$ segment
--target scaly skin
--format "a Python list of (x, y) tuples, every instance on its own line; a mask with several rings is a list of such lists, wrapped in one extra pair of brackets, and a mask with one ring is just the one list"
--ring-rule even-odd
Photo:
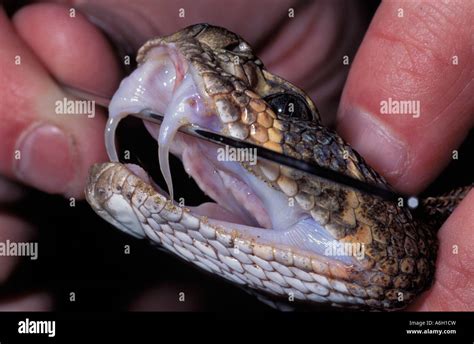
[[(361, 243), (365, 244), (365, 256), (356, 264), (347, 266), (330, 258), (289, 246), (280, 245), (244, 235), (235, 229), (212, 226), (207, 220), (173, 204), (121, 164), (109, 163), (95, 165), (91, 170), (86, 191), (87, 200), (98, 214), (119, 228), (140, 237), (147, 237), (184, 259), (206, 270), (239, 284), (276, 296), (285, 298), (289, 295), (300, 301), (355, 308), (390, 310), (403, 308), (418, 294), (431, 285), (434, 273), (437, 248), (436, 236), (432, 230), (414, 219), (407, 208), (372, 196), (343, 188), (277, 165), (260, 161), (256, 166), (245, 166), (247, 170), (289, 198), (293, 197), (299, 205), (340, 242)], [(255, 144), (333, 169), (363, 181), (386, 186), (385, 180), (366, 164), (360, 156), (336, 134), (322, 125), (316, 107), (305, 93), (289, 83), (265, 70), (261, 61), (253, 54), (249, 45), (240, 37), (222, 28), (205, 25), (194, 25), (167, 37), (150, 40), (139, 50), (137, 59), (139, 64), (144, 62), (150, 49), (161, 44), (173, 44), (198, 73), (198, 81), (207, 98), (207, 102), (225, 124), (222, 134), (249, 141)], [(306, 106), (306, 110), (298, 109), (299, 113), (276, 115), (264, 98), (277, 93), (296, 94)]]

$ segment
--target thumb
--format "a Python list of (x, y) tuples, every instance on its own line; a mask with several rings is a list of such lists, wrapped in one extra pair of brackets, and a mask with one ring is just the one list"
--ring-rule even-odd
[(385, 176), (397, 190), (408, 193), (417, 193), (424, 189), (450, 161), (454, 149), (460, 145), (473, 124), (474, 92), (472, 73), (474, 63), (471, 20), (474, 2), (455, 2), (391, 1), (382, 3), (376, 13), (356, 56), (344, 90), (338, 114), (338, 128), (341, 135), (357, 149), (375, 169)]

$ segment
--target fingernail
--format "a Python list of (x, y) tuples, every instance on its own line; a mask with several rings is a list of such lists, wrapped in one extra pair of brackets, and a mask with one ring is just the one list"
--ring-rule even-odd
[(18, 140), (16, 147), (15, 162), (14, 170), (17, 178), (27, 184), (44, 191), (51, 193), (65, 193), (69, 188), (75, 176), (74, 160), (75, 156), (70, 138), (59, 128), (51, 124), (37, 123), (31, 126)]
[(408, 165), (408, 153), (406, 145), (394, 134), (390, 130), (384, 123), (378, 120), (376, 116), (357, 109), (351, 109), (345, 111), (339, 116), (338, 131), (342, 137), (352, 145), (376, 171), (380, 173), (392, 183), (395, 183), (404, 173)]

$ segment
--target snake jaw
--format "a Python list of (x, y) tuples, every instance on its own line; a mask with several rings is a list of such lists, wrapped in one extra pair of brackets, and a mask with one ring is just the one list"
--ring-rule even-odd
[[(224, 29), (205, 25), (188, 28), (170, 36), (149, 41), (140, 50), (138, 56), (139, 67), (121, 85), (110, 106), (110, 117), (117, 120), (130, 113), (148, 109), (165, 114), (164, 127), (159, 128), (149, 123), (144, 123), (160, 145), (160, 167), (172, 194), (171, 175), (168, 164), (168, 152), (183, 157), (183, 164), (204, 191), (215, 192), (211, 196), (218, 202), (210, 210), (203, 206), (188, 210), (165, 200), (162, 191), (153, 188), (142, 173), (118, 164), (107, 164), (90, 172), (101, 175), (90, 178), (86, 196), (97, 213), (119, 228), (139, 236), (147, 236), (187, 260), (237, 283), (285, 297), (289, 289), (300, 300), (375, 309), (396, 309), (404, 306), (428, 286), (433, 277), (436, 252), (435, 238), (425, 227), (417, 226), (408, 210), (365, 194), (335, 186), (315, 178), (309, 178), (285, 167), (259, 163), (253, 169), (238, 163), (215, 162), (215, 151), (194, 142), (185, 143), (177, 129), (187, 122), (330, 168), (366, 182), (385, 185), (385, 181), (363, 161), (361, 157), (335, 133), (322, 126), (315, 105), (302, 91), (284, 80), (268, 72), (238, 36)], [(326, 253), (325, 249), (331, 242), (366, 245), (366, 253), (363, 259)], [(293, 118), (286, 111), (286, 105), (277, 110), (269, 104), (287, 104), (289, 99), (297, 100), (309, 119)], [(243, 183), (254, 194), (252, 200), (242, 197)], [(229, 253), (236, 245), (243, 248), (243, 256)], [(113, 138), (110, 132), (106, 138), (108, 148)], [(230, 62), (235, 56), (239, 57), (237, 65)], [(212, 216), (217, 211), (224, 215), (219, 218)], [(239, 182), (225, 182), (229, 176)], [(180, 112), (178, 104), (189, 107)], [(209, 169), (217, 171), (210, 178)]]
[[(171, 45), (161, 45), (148, 51), (146, 60), (128, 77), (123, 80), (118, 90), (112, 98), (109, 108), (110, 121), (106, 131), (106, 147), (112, 161), (118, 161), (114, 143), (115, 128), (120, 120), (132, 113), (137, 113), (145, 109), (164, 114), (163, 121), (158, 131), (153, 130), (159, 146), (158, 157), (160, 169), (165, 180), (170, 198), (174, 198), (172, 179), (169, 164), (169, 151), (170, 145), (180, 127), (192, 123), (198, 123), (205, 127), (209, 127), (209, 115), (205, 112), (206, 108), (203, 104), (202, 95), (193, 79), (191, 68), (182, 55)], [(147, 124), (147, 128), (151, 128), (155, 124)], [(214, 130), (218, 128), (211, 125)]]

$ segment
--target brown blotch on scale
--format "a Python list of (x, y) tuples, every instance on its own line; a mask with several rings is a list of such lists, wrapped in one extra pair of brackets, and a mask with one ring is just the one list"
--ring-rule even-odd
[[(355, 228), (357, 224), (354, 211), (352, 208), (344, 207), (343, 207), (339, 213), (335, 216), (334, 216), (337, 221), (346, 226), (349, 228)], [(371, 237), (370, 229), (363, 227), (351, 233), (354, 236), (358, 236), (360, 233), (360, 238), (363, 238), (361, 237), (367, 238)], [(366, 231), (362, 233), (360, 229), (366, 229)]]
[(409, 257), (401, 260), (400, 264), (400, 268), (401, 272), (408, 274), (413, 274), (415, 270), (415, 264), (416, 266), (415, 259)]
[(232, 91), (233, 87), (226, 81), (225, 81), (214, 73), (203, 73), (202, 76), (206, 90), (207, 91), (209, 95), (214, 95), (220, 93), (227, 93)]
[(399, 295), (400, 291), (397, 289), (389, 289), (385, 294), (386, 298), (389, 300), (394, 301), (398, 300)]
[(388, 257), (380, 262), (380, 267), (383, 272), (389, 275), (393, 276), (397, 274), (399, 270), (398, 269), (398, 260), (391, 257)]
[(393, 283), (395, 288), (405, 289), (409, 287), (411, 283), (410, 278), (408, 275), (402, 275), (404, 274), (400, 275), (399, 275), (394, 278)]
[(231, 94), (233, 98), (239, 106), (244, 107), (249, 103), (249, 97), (242, 92), (238, 91), (233, 91)]
[(333, 193), (329, 190), (325, 190), (327, 191), (323, 193), (323, 197), (319, 197), (316, 199), (316, 203), (319, 207), (330, 210), (331, 211), (337, 211), (341, 208), (336, 198)]
[[(347, 222), (347, 218), (345, 219), (339, 219), (350, 228), (355, 228), (347, 239), (353, 242), (363, 243), (365, 245), (371, 244), (372, 240), (372, 234), (370, 229), (367, 225), (363, 224), (358, 224), (356, 228), (356, 223), (352, 224)], [(346, 210), (345, 213), (348, 212), (353, 212), (352, 208), (351, 210)]]
[(224, 98), (220, 98), (216, 100), (215, 101), (216, 108), (220, 118), (224, 123), (229, 123), (234, 122), (239, 119), (240, 115), (240, 109), (235, 105), (226, 99)]
[(391, 281), (390, 277), (386, 274), (379, 272), (378, 273), (374, 273), (370, 279), (371, 283), (375, 284), (373, 285), (379, 286), (385, 288), (389, 286)]
[(388, 230), (383, 229), (378, 226), (373, 226), (372, 229), (372, 235), (374, 240), (379, 242), (386, 245), (390, 238), (390, 234)]

